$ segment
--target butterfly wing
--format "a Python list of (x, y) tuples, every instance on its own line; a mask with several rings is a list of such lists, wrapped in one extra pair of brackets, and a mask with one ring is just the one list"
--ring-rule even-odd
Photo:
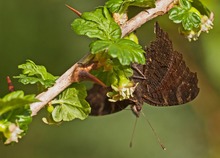
[(108, 101), (109, 98), (105, 95), (111, 90), (108, 88), (104, 87), (97, 84), (94, 84), (92, 88), (91, 89), (87, 91), (87, 95), (88, 94), (86, 99), (89, 103), (91, 107), (91, 111), (90, 115), (96, 116), (101, 115), (105, 115), (114, 113), (120, 111), (124, 109), (128, 106), (130, 102), (129, 100), (125, 100), (116, 102), (112, 102)]
[(199, 89), (197, 85), (198, 81), (196, 73), (191, 72), (184, 62), (182, 55), (178, 52), (173, 50), (172, 42), (169, 39), (168, 34), (161, 29), (157, 22), (155, 27), (156, 37), (156, 41), (151, 42), (150, 46), (146, 48), (146, 65), (142, 66), (143, 65), (136, 65), (139, 70), (144, 74), (145, 80), (138, 79), (134, 79), (135, 82), (139, 82), (141, 87), (143, 87), (141, 92), (142, 94), (143, 101), (151, 105), (162, 106), (166, 106), (183, 104), (188, 102), (194, 99), (199, 93)]

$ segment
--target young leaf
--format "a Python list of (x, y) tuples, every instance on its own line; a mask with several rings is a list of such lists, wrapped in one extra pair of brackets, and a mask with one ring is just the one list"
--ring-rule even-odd
[(183, 9), (179, 7), (175, 7), (171, 9), (169, 13), (169, 19), (173, 21), (175, 23), (181, 23), (183, 18), (186, 11)]
[(22, 72), (23, 74), (18, 75), (20, 76), (14, 76), (14, 78), (18, 78), (20, 83), (27, 84), (34, 84), (39, 83), (45, 88), (51, 87), (54, 84), (57, 77), (53, 76), (52, 74), (48, 73), (45, 67), (40, 65), (36, 65), (33, 61), (29, 60), (27, 60), (25, 64), (22, 64), (18, 66), (19, 69), (23, 69)]
[(131, 63), (135, 63), (144, 64), (145, 62), (144, 51), (141, 46), (130, 40), (126, 39), (118, 39), (120, 40), (112, 41), (108, 41), (98, 40), (94, 42), (90, 45), (91, 49), (91, 53), (94, 54), (104, 51), (108, 51), (108, 54), (113, 58), (117, 58), (121, 64), (122, 65), (130, 65)]
[(85, 99), (87, 95), (86, 89), (84, 85), (80, 84), (74, 84), (74, 86), (75, 87), (66, 89), (59, 97), (59, 98), (52, 101), (51, 104), (56, 105), (52, 113), (53, 120), (56, 122), (66, 121), (70, 121), (76, 118), (78, 118), (82, 120), (86, 118), (89, 114), (91, 110), (91, 109), (88, 103)]
[(16, 121), (21, 129), (25, 132), (27, 132), (28, 128), (28, 126), (32, 121), (31, 113), (30, 110), (26, 110), (27, 114), (25, 115), (26, 114), (22, 115), (18, 115), (15, 117), (17, 117)]
[(185, 9), (188, 10), (191, 8), (191, 5), (189, 1), (187, 0), (179, 0), (180, 6)]
[(126, 9), (124, 10), (128, 9), (123, 7), (124, 3), (124, 0), (110, 0), (108, 1), (107, 1), (105, 5), (107, 6), (112, 13), (123, 13), (124, 9)]
[(130, 6), (136, 6), (140, 7), (149, 8), (155, 7), (155, 0), (108, 0), (110, 1), (106, 2), (106, 6), (109, 8), (112, 13), (120, 13), (120, 14), (125, 12), (128, 8)]
[(7, 144), (14, 142), (18, 142), (18, 138), (20, 138), (25, 135), (28, 129), (28, 126), (32, 120), (30, 108), (29, 104), (38, 101), (35, 97), (34, 95), (24, 95), (23, 91), (15, 91), (8, 94), (2, 98), (0, 100), (0, 139), (1, 139)]
[(86, 12), (82, 14), (81, 18), (75, 19), (71, 25), (73, 30), (78, 34), (81, 35), (85, 35), (91, 38), (97, 38), (103, 40), (112, 40), (119, 39), (121, 36), (121, 32), (120, 28), (117, 23), (115, 23), (108, 10), (106, 7), (96, 9), (94, 12)]
[(180, 6), (177, 6), (171, 9), (169, 13), (170, 14), (169, 17), (174, 23), (182, 23), (183, 28), (188, 31), (195, 29), (199, 27), (201, 23), (201, 17), (200, 13), (196, 9), (192, 7), (190, 2), (186, 0), (180, 0)]
[(169, 19), (170, 19), (175, 23), (182, 23), (182, 27), (179, 28), (180, 33), (186, 37), (190, 42), (193, 38), (193, 40), (197, 40), (201, 33), (201, 32), (205, 32), (207, 33), (210, 31), (209, 30), (213, 29), (214, 14), (204, 5), (199, 1), (201, 0), (179, 0), (179, 3), (169, 11)]
[(201, 19), (198, 14), (197, 14), (193, 12), (189, 12), (188, 14), (183, 17), (182, 24), (184, 29), (187, 30), (193, 30), (194, 28), (198, 28), (200, 26), (201, 20)]
[(35, 100), (35, 95), (24, 95), (24, 92), (22, 91), (15, 91), (13, 92), (12, 92), (8, 94), (2, 98), (0, 98), (0, 116), (7, 112), (12, 111), (16, 109), (21, 108), (27, 105), (28, 104), (39, 101), (36, 98)]

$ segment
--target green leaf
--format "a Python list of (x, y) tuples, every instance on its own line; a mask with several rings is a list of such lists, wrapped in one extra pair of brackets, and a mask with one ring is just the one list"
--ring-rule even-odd
[(52, 74), (48, 73), (45, 67), (40, 65), (36, 65), (33, 61), (29, 60), (27, 60), (25, 64), (22, 64), (18, 66), (19, 69), (23, 69), (21, 74), (18, 76), (14, 76), (14, 78), (18, 78), (20, 83), (27, 84), (34, 84), (39, 83), (46, 88), (50, 87), (54, 84), (57, 77), (53, 76)]
[(136, 6), (140, 7), (149, 8), (155, 7), (155, 0), (109, 0), (105, 5), (109, 8), (112, 13), (120, 13), (120, 14), (125, 12), (126, 10), (127, 12), (128, 7), (131, 6)]
[(133, 33), (131, 33), (124, 37), (124, 39), (128, 39), (135, 42), (135, 43), (139, 44), (138, 38), (135, 33), (131, 32)]
[(201, 0), (179, 0), (180, 3), (172, 9), (170, 10), (169, 15), (170, 13), (169, 18), (175, 23), (182, 23), (182, 27), (180, 28), (179, 29), (180, 33), (186, 37), (189, 41), (193, 40), (197, 40), (201, 33), (202, 32), (209, 32), (209, 30), (213, 29), (213, 20), (214, 20), (213, 16), (214, 14), (204, 5), (199, 1)]
[(94, 54), (104, 51), (107, 51), (109, 55), (113, 58), (114, 58), (118, 59), (122, 66), (123, 65), (130, 65), (131, 63), (135, 63), (144, 64), (145, 62), (144, 51), (141, 46), (137, 44), (133, 41), (126, 39), (121, 39), (114, 41), (106, 41), (98, 40), (94, 42), (90, 45), (91, 49), (91, 53)]
[(27, 111), (26, 109), (26, 113), (28, 114), (24, 115), (19, 115), (15, 116), (17, 117), (16, 121), (18, 124), (21, 130), (22, 129), (25, 133), (28, 129), (28, 125), (32, 122), (31, 112), (29, 110)]
[(133, 6), (142, 7), (147, 8), (151, 8), (155, 7), (155, 0), (128, 0), (130, 1), (130, 5)]
[(169, 19), (173, 21), (175, 23), (181, 23), (183, 19), (184, 15), (186, 11), (186, 10), (179, 7), (176, 7), (172, 8), (169, 12)]
[(109, 50), (108, 51), (109, 55), (113, 58), (117, 58), (122, 65), (131, 65), (129, 64), (134, 63), (145, 64), (145, 60), (144, 53), (145, 53), (141, 46), (130, 40), (124, 39), (120, 39), (116, 41), (116, 42), (109, 46)]
[(98, 54), (96, 53), (107, 51), (110, 45), (114, 43), (114, 41), (104, 40), (97, 40), (93, 42), (90, 44), (91, 53), (94, 54)]
[(211, 12), (207, 7), (200, 2), (200, 0), (193, 0), (192, 2), (192, 6), (196, 8), (202, 15), (206, 15), (208, 18), (210, 16)]
[(84, 85), (80, 84), (74, 84), (74, 86), (75, 87), (66, 89), (59, 97), (58, 99), (52, 101), (51, 104), (56, 105), (52, 113), (53, 120), (56, 122), (65, 121), (70, 121), (76, 118), (78, 118), (82, 120), (86, 118), (89, 114), (91, 110), (91, 109), (88, 103), (85, 99), (87, 95), (86, 88)]
[(71, 25), (73, 30), (78, 34), (81, 35), (85, 35), (91, 38), (97, 38), (103, 40), (112, 40), (119, 39), (121, 36), (121, 32), (120, 28), (117, 23), (115, 23), (108, 10), (106, 7), (96, 9), (94, 12), (86, 12), (82, 14), (81, 18), (75, 19)]
[(182, 23), (183, 29), (189, 31), (193, 30), (197, 28), (201, 25), (201, 15), (197, 9), (193, 7), (192, 6), (190, 2), (186, 0), (180, 0), (180, 5), (173, 8), (169, 11), (169, 19), (170, 19), (175, 23)]
[[(108, 1), (107, 1), (105, 5), (107, 6), (112, 13), (123, 13), (124, 8), (123, 10), (124, 0), (110, 0)], [(126, 7), (125, 10), (127, 9)]]
[(16, 109), (21, 108), (31, 103), (36, 102), (39, 100), (35, 99), (35, 95), (24, 95), (24, 92), (22, 91), (15, 91), (13, 92), (12, 92), (8, 94), (2, 98), (0, 98), (0, 116), (7, 112), (12, 111)]
[(185, 9), (188, 10), (191, 8), (191, 5), (189, 1), (187, 0), (179, 0), (180, 6)]
[(185, 15), (182, 21), (182, 24), (185, 30), (194, 30), (192, 29), (197, 28), (199, 27), (201, 22), (201, 18), (195, 13), (193, 12), (189, 12), (186, 17)]

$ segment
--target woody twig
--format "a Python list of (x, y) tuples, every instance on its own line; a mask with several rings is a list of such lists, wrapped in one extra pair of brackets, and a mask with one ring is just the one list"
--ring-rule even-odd
[[(89, 53), (78, 62), (75, 64), (70, 68), (62, 75), (57, 79), (55, 84), (46, 91), (41, 93), (36, 97), (39, 101), (39, 102), (32, 103), (30, 106), (32, 112), (32, 116), (36, 115), (39, 110), (41, 109), (49, 102), (53, 99), (65, 89), (69, 86), (74, 82), (78, 82), (79, 81), (74, 79), (80, 74), (75, 72), (78, 71), (83, 68), (81, 63), (86, 62), (86, 63), (90, 63), (92, 59), (90, 53)], [(141, 26), (145, 23), (150, 20), (166, 13), (167, 13), (172, 6), (174, 2), (174, 0), (160, 0), (156, 1), (156, 7), (141, 12), (121, 26), (122, 33), (122, 37), (132, 32)], [(91, 71), (89, 69), (85, 71), (87, 72)]]

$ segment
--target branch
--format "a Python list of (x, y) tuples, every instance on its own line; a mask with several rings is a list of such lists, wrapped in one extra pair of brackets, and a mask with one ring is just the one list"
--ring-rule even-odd
[(72, 84), (72, 75), (74, 71), (75, 71), (78, 66), (78, 64), (76, 63), (70, 68), (60, 77), (56, 80), (56, 82), (53, 87), (50, 87), (47, 91), (40, 93), (36, 98), (41, 101), (39, 102), (31, 103), (30, 108), (32, 112), (32, 116), (37, 114), (37, 112), (41, 109), (49, 102), (65, 89), (70, 85)]
[[(60, 93), (74, 82), (76, 82), (77, 81), (72, 78), (74, 78), (73, 74), (82, 66), (79, 63), (85, 62), (85, 60), (89, 61), (90, 59), (90, 55), (88, 54), (78, 62), (75, 64), (64, 73), (60, 78), (56, 80), (56, 82), (53, 87), (51, 87), (46, 91), (42, 93), (40, 93), (36, 98), (41, 101), (40, 102), (32, 103), (30, 106), (32, 112), (32, 116), (36, 115), (39, 110), (43, 108), (43, 107)], [(166, 13), (171, 9), (174, 2), (174, 0), (158, 0), (156, 3), (156, 7), (141, 12), (131, 19), (121, 26), (122, 33), (122, 37), (132, 32), (148, 21), (160, 15), (162, 15)]]
[(122, 37), (123, 37), (128, 34), (132, 32), (141, 26), (148, 21), (149, 21), (156, 17), (160, 15), (162, 15), (166, 13), (171, 9), (173, 5), (175, 0), (157, 0), (156, 3), (156, 7), (154, 8), (149, 9), (141, 12), (131, 19), (125, 23), (121, 26), (122, 33)]

